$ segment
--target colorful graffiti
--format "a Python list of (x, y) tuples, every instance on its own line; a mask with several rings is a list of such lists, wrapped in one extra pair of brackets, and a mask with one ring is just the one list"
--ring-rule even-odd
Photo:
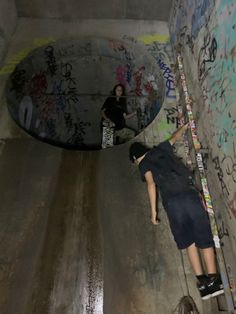
[(170, 20), (170, 28), (171, 32), (170, 37), (172, 42), (176, 42), (180, 40), (183, 41), (180, 43), (188, 46), (194, 44), (194, 41), (197, 37), (199, 32), (208, 22), (214, 8), (215, 4), (215, 0), (202, 0), (196, 1), (188, 0), (184, 2), (179, 1), (175, 1), (172, 13), (172, 17)]
[(175, 91), (174, 76), (171, 69), (160, 59), (157, 60), (159, 61), (157, 61), (160, 68), (163, 72), (163, 77), (166, 83), (166, 97), (169, 98), (174, 98), (175, 100), (176, 96)]
[[(152, 121), (160, 109), (160, 101), (162, 95), (160, 71), (153, 58), (138, 52), (137, 48), (120, 41), (100, 38), (93, 39), (89, 38), (79, 41), (74, 40), (52, 43), (44, 46), (32, 52), (18, 64), (11, 75), (8, 83), (7, 94), (9, 111), (16, 122), (32, 135), (61, 146), (78, 147), (100, 147), (100, 109), (104, 101), (103, 95), (108, 96), (109, 90), (116, 83), (121, 83), (126, 86), (127, 95), (135, 98), (135, 106), (132, 110), (139, 109), (143, 128)], [(100, 71), (96, 70), (99, 66), (101, 58), (107, 75), (109, 72), (111, 85), (104, 87), (103, 83), (107, 78), (98, 77)], [(27, 49), (22, 53), (17, 55), (12, 64), (27, 54), (31, 49)], [(94, 105), (88, 105), (88, 97), (94, 94), (94, 88), (102, 92), (98, 93), (97, 97), (91, 96), (90, 102)], [(81, 68), (82, 58), (86, 63), (86, 71)], [(129, 99), (128, 107), (133, 100)], [(35, 43), (40, 46), (41, 41)], [(4, 69), (10, 71), (9, 66)]]
[[(217, 164), (216, 170), (220, 185), (224, 187), (224, 194), (227, 200), (236, 186), (235, 181), (228, 177), (229, 168), (225, 167), (225, 161), (234, 160), (234, 140), (236, 136), (236, 108), (235, 104), (236, 100), (236, 61), (235, 46), (236, 4), (234, 0), (226, 1), (215, 1), (193, 1), (186, 1), (185, 5), (181, 1), (176, 1), (174, 8), (170, 27), (171, 37), (175, 46), (181, 47), (182, 54), (188, 60), (194, 60), (189, 64), (191, 76), (198, 78), (200, 88), (204, 97), (204, 107), (197, 109), (204, 111), (204, 117), (209, 121), (207, 126), (204, 124), (214, 153), (220, 160)], [(184, 43), (186, 38), (181, 37), (181, 32), (185, 26), (185, 32), (190, 33), (193, 43), (193, 49)]]
[[(140, 115), (141, 127), (150, 122), (153, 121), (157, 114), (159, 113), (158, 117), (152, 125), (152, 128), (144, 130), (149, 141), (155, 143), (159, 137), (164, 140), (168, 139), (178, 124), (176, 104), (177, 96), (175, 86), (175, 77), (172, 70), (173, 60), (173, 52), (169, 40), (169, 36), (156, 34), (154, 35), (147, 34), (138, 37), (137, 39), (124, 36), (124, 39), (133, 43), (140, 42), (145, 44), (147, 50), (155, 60), (161, 70), (160, 74), (161, 80), (153, 76), (148, 77), (146, 82), (144, 82), (142, 86), (144, 87), (143, 94), (149, 93), (148, 103), (152, 106), (149, 105), (149, 110), (145, 110), (145, 99), (141, 100), (140, 105), (141, 112)], [(164, 90), (164, 94), (162, 98), (155, 97), (157, 96), (159, 89)], [(160, 111), (161, 107), (165, 110)], [(162, 82), (163, 86), (159, 84)]]
[[(218, 228), (220, 239), (224, 238), (224, 245), (228, 247), (227, 258), (234, 260), (236, 251), (232, 244), (235, 238), (236, 201), (235, 197), (236, 183), (236, 167), (235, 163), (236, 157), (235, 145), (236, 133), (236, 58), (235, 38), (236, 22), (236, 4), (234, 0), (184, 1), (177, 0), (174, 4), (170, 21), (170, 36), (174, 47), (181, 55), (184, 61), (184, 70), (189, 73), (186, 77), (192, 93), (194, 113), (198, 118), (198, 127), (201, 131), (201, 140), (208, 148), (209, 157), (207, 164), (209, 179), (212, 185), (211, 190), (214, 196), (214, 202), (219, 211)], [(236, 268), (232, 269), (236, 278)]]

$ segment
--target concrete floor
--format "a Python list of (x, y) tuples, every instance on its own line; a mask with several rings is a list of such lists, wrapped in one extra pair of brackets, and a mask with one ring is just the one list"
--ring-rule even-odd
[(196, 303), (200, 313), (218, 313), (215, 300), (201, 302), (195, 284), (194, 277), (184, 254), (182, 262), (180, 253), (177, 249), (171, 235), (164, 210), (160, 211), (161, 223), (158, 227), (150, 224), (148, 202), (144, 183), (140, 181), (137, 169), (129, 163), (127, 145), (101, 151), (87, 152), (67, 151), (38, 142), (33, 139), (27, 138), (6, 141), (3, 148), (0, 163), (0, 188), (3, 192), (1, 197), (0, 242), (1, 259), (0, 278), (0, 314), (58, 313), (79, 314), (87, 313), (100, 314), (158, 314), (178, 313), (177, 308), (180, 299), (189, 293)]

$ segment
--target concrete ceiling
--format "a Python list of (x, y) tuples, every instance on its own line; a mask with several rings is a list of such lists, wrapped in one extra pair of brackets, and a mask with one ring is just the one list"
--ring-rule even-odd
[(16, 4), (19, 16), (26, 17), (49, 18), (65, 18), (69, 19), (73, 18), (90, 19), (129, 19), (152, 20), (168, 21), (171, 5), (173, 0), (99, 0), (80, 1), (76, 0), (55, 0), (51, 1), (43, 0), (16, 0)]

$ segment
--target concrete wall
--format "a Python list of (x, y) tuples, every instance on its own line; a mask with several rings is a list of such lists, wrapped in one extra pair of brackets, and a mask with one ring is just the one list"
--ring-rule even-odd
[(95, 19), (139, 19), (168, 21), (169, 12), (172, 0), (145, 1), (121, 0), (111, 0), (113, 1), (105, 0), (101, 1), (97, 0), (90, 1), (64, 0), (45, 1), (34, 0), (30, 1), (26, 0), (16, 0), (17, 9), (20, 16), (29, 17), (65, 18), (69, 19), (74, 18), (79, 18), (86, 19), (90, 18)]
[(187, 78), (187, 84), (193, 100), (193, 111), (197, 126), (197, 132), (200, 138), (204, 154), (204, 159), (210, 189), (213, 199), (213, 205), (215, 209), (221, 241), (223, 247), (230, 280), (235, 284), (236, 274), (235, 260), (236, 256), (236, 136), (236, 58), (235, 26), (236, 22), (236, 4), (234, 0), (226, 1), (215, 0), (199, 1), (175, 1), (170, 20), (170, 30), (172, 43), (176, 51), (180, 51), (184, 63), (184, 67)]
[(6, 53), (10, 38), (15, 29), (17, 20), (17, 14), (14, 0), (2, 0), (0, 3), (0, 65)]

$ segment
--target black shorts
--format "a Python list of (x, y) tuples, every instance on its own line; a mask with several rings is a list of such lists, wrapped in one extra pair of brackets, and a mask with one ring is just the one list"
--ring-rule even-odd
[(184, 249), (195, 243), (196, 247), (202, 248), (202, 249), (214, 246), (214, 243), (209, 220), (208, 214), (204, 208), (202, 204), (201, 200), (197, 192), (193, 190), (181, 193), (177, 195), (169, 197), (165, 202), (164, 205), (169, 221), (171, 230), (175, 240), (179, 249)]

